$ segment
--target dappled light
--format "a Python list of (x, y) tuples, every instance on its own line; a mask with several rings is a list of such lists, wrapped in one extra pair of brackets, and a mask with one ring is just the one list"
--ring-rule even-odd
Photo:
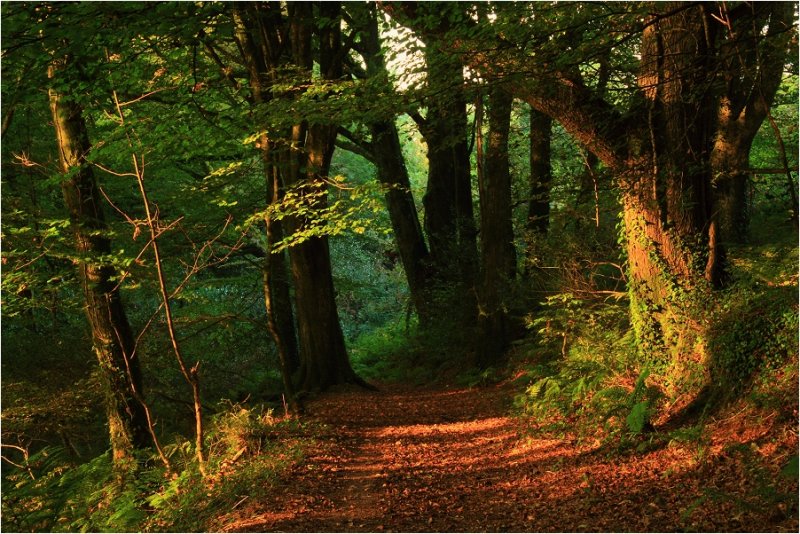
[(251, 1), (65, 2), (1, 2), (0, 305), (2, 334), (0, 444), (2, 532), (547, 532), (798, 531), (799, 292), (798, 179), (800, 79), (797, 2), (429, 2)]
[[(719, 454), (710, 451), (705, 459), (689, 446), (674, 444), (640, 455), (613, 457), (597, 445), (576, 443), (574, 439), (552, 439), (521, 436), (518, 431), (519, 420), (502, 415), (508, 385), (471, 390), (449, 389), (433, 390), (384, 385), (381, 392), (341, 391), (309, 404), (309, 417), (322, 424), (323, 442), (294, 474), (301, 477), (271, 498), (223, 516), (224, 531), (457, 531), (668, 530), (668, 525), (682, 525), (688, 529), (736, 528), (738, 519), (726, 517), (722, 510), (698, 516), (684, 515), (709, 487), (721, 490), (742, 483), (733, 453)], [(341, 417), (354, 411), (372, 423), (368, 426), (342, 425)], [(450, 423), (418, 423), (418, 418), (430, 417), (432, 412), (441, 417), (466, 420)], [(771, 513), (764, 509), (749, 520), (760, 521)], [(435, 400), (454, 400), (445, 410)]]

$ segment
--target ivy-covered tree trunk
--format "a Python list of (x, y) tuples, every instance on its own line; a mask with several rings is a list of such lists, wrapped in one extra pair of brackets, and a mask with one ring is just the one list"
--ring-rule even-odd
[[(62, 190), (74, 231), (79, 271), (93, 343), (105, 390), (105, 402), (114, 467), (120, 474), (129, 469), (134, 461), (134, 449), (148, 447), (150, 440), (145, 410), (136, 397), (141, 392), (141, 376), (139, 359), (134, 356), (135, 340), (119, 295), (116, 269), (107, 261), (112, 252), (106, 224), (93, 171), (86, 159), (91, 147), (81, 106), (67, 95), (51, 87), (48, 94), (59, 154), (60, 168), (65, 177), (62, 183)], [(51, 66), (49, 72), (50, 78), (57, 81), (66, 64)]]
[(424, 225), (428, 238), (432, 271), (434, 304), (443, 314), (466, 326), (475, 325), (475, 290), (478, 272), (477, 231), (474, 218), (468, 142), (466, 105), (463, 93), (463, 67), (460, 61), (442, 52), (438, 40), (424, 35), (428, 79), (427, 114), (420, 130), (428, 147), (428, 182), (423, 202), (425, 210)]
[[(615, 173), (623, 189), (624, 234), (628, 256), (631, 315), (643, 360), (653, 365), (652, 379), (657, 380), (661, 369), (661, 384), (676, 392), (698, 384), (709, 362), (706, 351), (710, 314), (717, 297), (712, 290), (725, 284), (725, 260), (720, 238), (718, 200), (713, 189), (713, 178), (721, 163), (715, 157), (721, 139), (742, 139), (749, 127), (741, 103), (732, 107), (730, 94), (767, 96), (769, 87), (759, 83), (769, 78), (765, 68), (779, 68), (786, 53), (787, 40), (793, 33), (780, 4), (766, 3), (753, 10), (750, 4), (741, 4), (729, 11), (724, 4), (654, 3), (641, 35), (639, 91), (624, 115), (584, 81), (583, 74), (567, 64), (563, 71), (553, 64), (520, 63), (518, 47), (501, 47), (496, 51), (467, 53), (465, 43), (460, 43), (463, 58), (479, 71), (493, 77), (516, 72), (542, 73), (535, 83), (513, 77), (513, 92), (532, 106), (559, 121), (562, 126)], [(768, 63), (763, 53), (758, 75), (749, 74), (737, 47), (736, 25), (752, 27), (752, 36), (763, 50), (775, 51)], [(741, 83), (749, 89), (731, 92), (731, 87)], [(769, 12), (754, 23), (752, 13)], [(764, 100), (743, 99), (748, 106)]]
[(527, 225), (529, 229), (542, 234), (546, 234), (549, 227), (550, 205), (550, 194), (552, 177), (551, 160), (551, 150), (552, 118), (531, 106), (530, 113), (530, 122), (529, 139), (530, 151), (529, 155), (530, 169), (528, 212), (528, 220)]
[[(503, 86), (495, 85), (490, 89), (488, 114), (489, 122), (488, 144), (485, 156), (484, 172), (479, 176), (481, 215), (481, 280), (478, 309), (478, 325), (479, 333), (476, 362), (479, 367), (484, 368), (501, 362), (510, 340), (509, 321), (506, 304), (509, 297), (510, 283), (516, 275), (516, 256), (512, 221), (511, 176), (509, 166), (508, 140), (510, 127), (512, 97)], [(480, 131), (475, 135), (482, 135)]]
[[(711, 290), (725, 284), (725, 256), (720, 235), (720, 203), (712, 187), (714, 176), (724, 164), (735, 168), (743, 163), (751, 141), (766, 113), (759, 114), (756, 109), (765, 104), (762, 97), (751, 99), (751, 115), (736, 113), (730, 98), (731, 88), (720, 93), (704, 89), (714, 85), (720, 64), (728, 66), (721, 71), (730, 83), (738, 83), (747, 76), (737, 56), (736, 41), (724, 40), (730, 29), (717, 22), (709, 4), (694, 6), (681, 4), (676, 12), (669, 12), (676, 6), (664, 5), (666, 16), (655, 16), (643, 34), (640, 82), (648, 119), (648, 131), (639, 137), (638, 146), (647, 146), (647, 160), (635, 160), (637, 146), (631, 147), (624, 206), (632, 318), (642, 354), (657, 367), (669, 368), (673, 379), (670, 387), (684, 389), (687, 385), (673, 382), (703, 375), (698, 370), (707, 370), (708, 310), (712, 309), (716, 298)], [(788, 32), (790, 16), (774, 5), (769, 31)], [(787, 41), (779, 39), (770, 43), (782, 51), (771, 59), (782, 64)], [(723, 164), (720, 157), (727, 146), (742, 149), (742, 154), (727, 154), (732, 158)], [(737, 219), (733, 209), (725, 216), (730, 222)], [(739, 14), (748, 19), (749, 7)], [(751, 90), (766, 91), (762, 86)]]
[[(370, 145), (377, 171), (378, 180), (386, 187), (385, 198), (399, 254), (403, 265), (411, 296), (422, 328), (430, 326), (435, 316), (431, 306), (427, 263), (429, 259), (429, 254), (413, 197), (408, 173), (403, 156), (397, 128), (393, 120), (377, 120), (369, 124), (372, 139)], [(363, 22), (362, 46), (366, 65), (366, 76), (371, 79), (385, 79), (386, 87), (391, 88), (382, 51), (378, 29), (377, 10), (374, 4), (353, 4), (349, 9), (360, 9), (355, 13)]]
[(696, 377), (706, 363), (704, 314), (714, 300), (710, 289), (722, 285), (724, 269), (723, 251), (718, 239), (711, 187), (710, 153), (716, 99), (712, 93), (697, 90), (709, 83), (715, 64), (713, 51), (715, 35), (706, 7), (698, 6), (661, 18), (655, 17), (643, 34), (639, 81), (648, 120), (637, 141), (646, 148), (643, 159), (636, 159), (638, 146), (631, 149), (623, 196), (625, 229), (627, 245), (632, 322), (636, 332), (641, 353), (657, 372), (669, 369), (671, 377)]

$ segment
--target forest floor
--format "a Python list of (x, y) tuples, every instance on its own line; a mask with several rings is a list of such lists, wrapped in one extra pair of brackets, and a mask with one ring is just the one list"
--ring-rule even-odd
[(709, 437), (702, 443), (670, 443), (642, 453), (622, 453), (598, 443), (532, 437), (521, 429), (524, 420), (508, 416), (513, 391), (506, 385), (467, 389), (382, 385), (378, 392), (347, 388), (323, 395), (308, 404), (309, 417), (313, 422), (314, 445), (303, 461), (297, 464), (265, 499), (247, 503), (218, 519), (220, 531), (354, 532), (431, 531), (797, 531), (798, 523), (786, 509), (787, 498), (774, 497), (775, 467), (797, 444), (796, 427), (777, 424), (775, 418), (738, 414), (709, 425)]

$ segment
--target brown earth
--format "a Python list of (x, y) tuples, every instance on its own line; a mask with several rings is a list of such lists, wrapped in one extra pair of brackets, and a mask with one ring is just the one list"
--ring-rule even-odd
[(320, 397), (308, 405), (309, 417), (320, 424), (312, 450), (263, 501), (248, 503), (220, 520), (220, 529), (227, 531), (347, 532), (484, 531), (797, 531), (796, 502), (787, 512), (787, 499), (769, 498), (769, 487), (797, 494), (796, 481), (785, 481), (775, 473), (797, 447), (796, 413), (787, 417), (739, 414), (709, 425), (711, 435), (703, 443), (667, 444), (649, 452), (619, 454), (596, 443), (579, 443), (572, 439), (543, 439), (524, 437), (520, 420), (508, 416), (511, 390), (503, 385), (477, 389), (431, 389), (386, 384), (377, 392), (346, 388)]

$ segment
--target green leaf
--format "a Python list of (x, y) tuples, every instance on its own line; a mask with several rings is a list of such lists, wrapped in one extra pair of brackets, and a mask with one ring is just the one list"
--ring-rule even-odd
[(780, 471), (781, 476), (791, 479), (797, 480), (800, 475), (800, 458), (797, 454), (793, 454), (789, 459), (785, 466)]
[(627, 426), (632, 433), (637, 434), (641, 433), (647, 422), (649, 414), (649, 402), (645, 400), (635, 404), (626, 419)]

